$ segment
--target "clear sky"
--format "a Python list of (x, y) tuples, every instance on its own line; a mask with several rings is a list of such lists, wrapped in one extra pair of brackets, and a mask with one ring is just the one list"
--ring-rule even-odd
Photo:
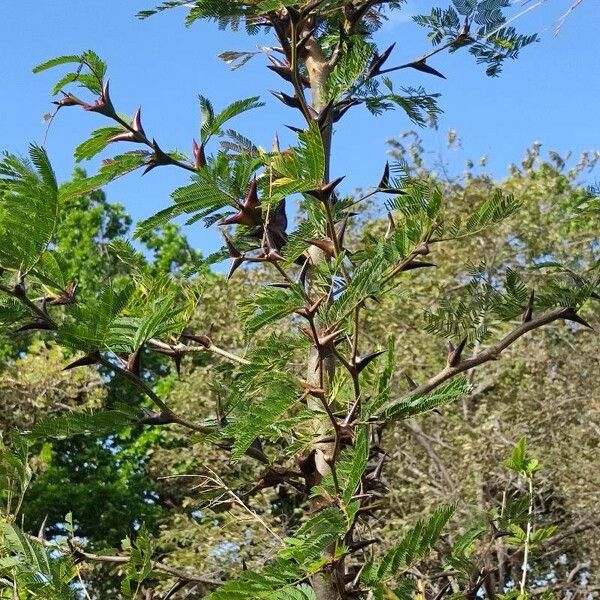
[[(41, 117), (51, 110), (49, 91), (60, 71), (32, 75), (31, 67), (49, 58), (91, 48), (108, 61), (112, 95), (117, 109), (131, 115), (141, 103), (145, 131), (156, 138), (164, 149), (188, 151), (199, 127), (198, 93), (208, 96), (218, 109), (236, 98), (261, 95), (267, 106), (235, 121), (232, 125), (261, 145), (268, 148), (276, 130), (284, 142), (292, 139), (283, 124), (301, 124), (295, 110), (283, 108), (265, 89), (285, 90), (285, 82), (264, 68), (265, 60), (260, 55), (239, 71), (232, 72), (215, 56), (225, 50), (252, 50), (268, 40), (220, 31), (212, 24), (197, 24), (187, 30), (183, 25), (184, 10), (172, 10), (142, 22), (135, 17), (136, 11), (153, 6), (152, 0), (0, 0), (0, 49), (3, 92), (0, 96), (0, 148), (24, 154), (30, 141), (43, 143), (46, 127)], [(555, 36), (553, 28), (571, 0), (548, 0), (516, 21), (521, 32), (540, 32), (543, 41), (525, 50), (519, 60), (507, 63), (500, 78), (488, 78), (467, 52), (436, 57), (430, 63), (446, 75), (446, 81), (415, 72), (401, 71), (393, 76), (397, 85), (420, 85), (442, 94), (441, 105), (444, 111), (437, 131), (422, 131), (427, 151), (441, 154), (455, 172), (460, 172), (466, 158), (477, 160), (483, 154), (490, 155), (489, 167), (496, 176), (504, 176), (508, 164), (518, 161), (532, 141), (542, 142), (543, 148), (575, 152), (600, 148), (600, 0), (584, 0)], [(377, 183), (386, 157), (386, 141), (411, 127), (401, 111), (374, 118), (358, 107), (336, 129), (332, 176), (348, 174), (342, 191)], [(146, 217), (169, 204), (169, 191), (188, 180), (186, 172), (161, 168), (142, 178), (137, 172), (110, 185), (106, 190), (110, 200), (122, 202), (135, 219)], [(73, 166), (72, 150), (91, 130), (106, 123), (100, 116), (65, 108), (54, 122), (45, 142), (60, 179), (68, 178)], [(409, 0), (405, 11), (382, 29), (377, 38), (383, 48), (395, 40), (397, 65), (418, 56), (429, 47), (423, 31), (409, 17), (444, 1)], [(217, 234), (197, 224), (185, 230), (195, 246), (208, 253), (220, 244)], [(447, 150), (445, 143), (447, 130), (456, 128), (463, 142), (460, 150)], [(516, 1), (513, 14), (537, 2), (531, 0), (523, 6)], [(84, 165), (92, 173), (98, 163)]]

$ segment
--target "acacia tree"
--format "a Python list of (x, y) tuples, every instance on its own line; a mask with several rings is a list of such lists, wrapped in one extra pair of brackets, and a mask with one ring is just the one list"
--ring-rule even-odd
[[(380, 557), (372, 532), (386, 495), (380, 479), (386, 456), (386, 426), (438, 408), (470, 392), (468, 372), (491, 361), (527, 333), (562, 320), (588, 327), (578, 312), (599, 285), (593, 274), (572, 274), (569, 285), (551, 272), (530, 290), (514, 269), (502, 280), (486, 281), (475, 270), (467, 301), (443, 305), (431, 319), (451, 340), (445, 366), (418, 384), (408, 377), (408, 390), (399, 398), (390, 394), (397, 340), (382, 340), (374, 348), (364, 324), (383, 298), (402, 297), (413, 273), (436, 266), (428, 259), (445, 243), (474, 235), (519, 210), (515, 199), (496, 190), (466, 218), (445, 215), (443, 189), (430, 179), (409, 176), (402, 164), (386, 164), (378, 181), (362, 197), (344, 197), (337, 191), (343, 176), (329, 176), (334, 125), (361, 104), (374, 114), (400, 107), (415, 124), (424, 125), (438, 113), (437, 96), (420, 89), (397, 87), (391, 79), (407, 68), (443, 77), (428, 61), (439, 52), (466, 49), (493, 74), (537, 37), (520, 35), (505, 23), (506, 0), (459, 1), (414, 20), (426, 29), (435, 49), (407, 62), (393, 63), (394, 47), (378, 49), (372, 37), (389, 11), (401, 10), (403, 1), (198, 0), (192, 3), (174, 0), (141, 15), (186, 5), (189, 23), (205, 18), (234, 29), (243, 24), (249, 33), (264, 29), (274, 35), (276, 45), (266, 52), (270, 68), (292, 87), (274, 96), (302, 116), (297, 145), (265, 151), (225, 124), (241, 113), (262, 106), (258, 98), (240, 99), (219, 112), (203, 96), (200, 143), (193, 141), (191, 158), (164, 150), (143, 125), (139, 108), (130, 120), (114, 108), (104, 63), (93, 51), (51, 59), (35, 71), (75, 64), (55, 85), (57, 110), (77, 106), (113, 122), (95, 132), (74, 151), (77, 159), (88, 159), (114, 145), (131, 144), (136, 148), (105, 160), (97, 175), (58, 186), (45, 150), (32, 145), (29, 161), (8, 154), (1, 165), (0, 246), (4, 323), (17, 323), (21, 331), (43, 331), (68, 349), (84, 353), (66, 368), (98, 365), (135, 386), (154, 406), (143, 411), (125, 403), (109, 411), (58, 417), (36, 424), (26, 436), (14, 435), (4, 452), (6, 477), (3, 574), (5, 586), (21, 595), (42, 590), (46, 597), (72, 597), (78, 562), (127, 565), (120, 592), (126, 597), (153, 596), (153, 578), (163, 573), (176, 579), (165, 600), (189, 584), (200, 584), (212, 599), (273, 597), (324, 600), (355, 597), (392, 598), (423, 591), (407, 573), (429, 554), (454, 508), (441, 506)], [(177, 569), (152, 556), (153, 541), (143, 527), (128, 544), (128, 554), (90, 554), (78, 543), (72, 516), (65, 521), (66, 545), (47, 553), (44, 535), (29, 536), (15, 525), (29, 476), (27, 450), (40, 439), (88, 431), (107, 433), (133, 423), (154, 427), (179, 426), (238, 461), (255, 461), (253, 485), (240, 492), (209, 465), (195, 482), (213, 508), (238, 507), (268, 532), (273, 544), (264, 550), (265, 563), (227, 582)], [(231, 257), (230, 278), (242, 265), (258, 263), (272, 270), (273, 282), (262, 286), (230, 315), (244, 326), (246, 345), (243, 354), (221, 346), (209, 330), (189, 330), (190, 318), (202, 294), (211, 294), (202, 266), (187, 277), (149, 273), (128, 241), (113, 242), (111, 251), (129, 270), (131, 282), (118, 286), (109, 281), (100, 289), (78, 296), (74, 282), (65, 278), (63, 250), (54, 244), (56, 226), (65, 202), (139, 168), (148, 172), (166, 165), (192, 172), (192, 183), (174, 191), (172, 204), (138, 226), (137, 236), (145, 236), (178, 215), (221, 227), (226, 246), (211, 261)], [(448, 589), (474, 599), (490, 574), (470, 561), (473, 543), (512, 534), (512, 541), (524, 547), (523, 574), (517, 593), (526, 594), (528, 556), (532, 546), (553, 531), (532, 529), (533, 479), (538, 466), (520, 442), (507, 465), (527, 481), (528, 492), (491, 517), (487, 526), (468, 529), (452, 547), (447, 564), (451, 572), (438, 578), (430, 592), (440, 598)], [(175, 412), (167, 395), (149, 384), (143, 362), (148, 352), (168, 355), (178, 365), (186, 354), (211, 353), (224, 362), (212, 375), (218, 401), (210, 420)], [(354, 252), (347, 250), (344, 237), (356, 206), (375, 196), (385, 197), (390, 227), (382, 238), (365, 235)], [(270, 487), (294, 493), (294, 510), (283, 520), (266, 520), (251, 506), (253, 496)], [(298, 199), (300, 221), (290, 232), (285, 202)], [(238, 65), (247, 62), (256, 52), (228, 52), (223, 58)], [(71, 91), (74, 83), (95, 97), (88, 101)]]

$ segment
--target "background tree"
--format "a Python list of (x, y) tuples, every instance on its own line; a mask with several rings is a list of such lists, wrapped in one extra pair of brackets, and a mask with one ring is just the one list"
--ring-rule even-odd
[[(59, 80), (55, 92), (75, 81), (98, 97), (90, 103), (64, 91), (57, 108), (79, 105), (116, 123), (97, 131), (75, 151), (78, 158), (89, 158), (115, 142), (135, 143), (141, 148), (106, 160), (98, 175), (58, 187), (44, 150), (32, 146), (30, 163), (8, 155), (2, 165), (3, 204), (0, 261), (5, 271), (6, 321), (23, 323), (21, 330), (45, 330), (67, 348), (84, 352), (69, 368), (97, 365), (129, 382), (154, 403), (153, 411), (130, 402), (100, 413), (61, 417), (35, 425), (26, 439), (14, 437), (6, 454), (12, 488), (6, 493), (5, 566), (7, 588), (67, 598), (77, 571), (74, 560), (126, 565), (121, 595), (153, 597), (158, 573), (177, 577), (165, 598), (192, 584), (213, 588), (218, 581), (153, 560), (154, 543), (143, 526), (126, 546), (129, 555), (91, 554), (78, 546), (71, 518), (65, 522), (69, 554), (48, 554), (42, 534), (33, 540), (13, 525), (27, 482), (26, 453), (31, 440), (86, 431), (111, 432), (128, 425), (179, 425), (199, 440), (230, 452), (232, 460), (252, 459), (260, 464), (239, 472), (235, 491), (222, 473), (208, 466), (193, 482), (212, 508), (239, 511), (267, 533), (263, 560), (210, 594), (210, 598), (343, 598), (355, 596), (396, 597), (425, 590), (439, 598), (449, 589), (474, 598), (484, 586), (490, 595), (503, 593), (513, 574), (491, 581), (502, 567), (488, 567), (489, 551), (473, 556), (475, 543), (494, 549), (501, 537), (524, 552), (518, 594), (527, 594), (530, 553), (554, 533), (552, 527), (532, 528), (538, 462), (526, 455), (524, 440), (516, 446), (507, 465), (526, 485), (525, 494), (507, 496), (500, 509), (456, 539), (441, 577), (409, 576), (430, 551), (455, 508), (438, 506), (429, 519), (418, 523), (388, 549), (369, 537), (387, 495), (381, 481), (389, 426), (440, 407), (468, 393), (473, 388), (465, 372), (495, 359), (526, 333), (563, 320), (587, 327), (580, 311), (597, 287), (596, 274), (552, 264), (551, 272), (530, 282), (510, 268), (502, 278), (490, 276), (486, 266), (471, 265), (472, 282), (460, 284), (465, 296), (429, 309), (429, 332), (454, 340), (439, 371), (397, 396), (391, 392), (398, 346), (391, 339), (385, 351), (372, 346), (368, 324), (386, 300), (411, 304), (412, 272), (434, 266), (423, 258), (445, 243), (459, 242), (501, 222), (519, 207), (514, 198), (496, 190), (465, 216), (456, 217), (443, 202), (444, 188), (430, 178), (415, 177), (401, 165), (386, 165), (381, 180), (366, 196), (387, 195), (390, 221), (386, 236), (363, 235), (356, 250), (347, 246), (344, 234), (356, 206), (368, 198), (342, 197), (335, 192), (341, 180), (328, 177), (333, 126), (351, 107), (363, 104), (376, 114), (398, 105), (419, 125), (437, 114), (436, 96), (414, 88), (396, 91), (386, 74), (410, 67), (440, 76), (426, 61), (438, 52), (466, 47), (495, 75), (504, 59), (513, 57), (536, 36), (522, 36), (506, 25), (503, 1), (461, 2), (416, 20), (429, 30), (436, 50), (396, 67), (387, 67), (394, 48), (379, 52), (369, 38), (388, 10), (400, 9), (401, 2), (196, 2), (190, 7), (189, 21), (207, 17), (227, 26), (265, 27), (274, 33), (281, 47), (270, 50), (274, 70), (292, 84), (293, 94), (275, 94), (307, 120), (293, 148), (264, 151), (236, 132), (222, 130), (228, 120), (260, 104), (256, 98), (238, 101), (218, 113), (203, 96), (201, 144), (194, 143), (192, 160), (163, 150), (143, 129), (139, 109), (131, 120), (124, 119), (112, 105), (104, 64), (93, 52), (53, 59), (37, 70), (74, 63), (76, 69)], [(244, 262), (264, 264), (277, 280), (242, 301), (239, 312), (228, 316), (244, 324), (244, 355), (226, 350), (210, 331), (188, 329), (195, 306), (210, 277), (152, 271), (127, 242), (114, 242), (111, 249), (135, 284), (107, 282), (97, 291), (75, 299), (55, 236), (60, 211), (72, 199), (138, 167), (148, 171), (164, 164), (194, 172), (191, 184), (174, 192), (174, 203), (138, 227), (140, 237), (178, 215), (236, 228), (224, 237), (234, 272)], [(173, 358), (177, 367), (186, 354), (210, 353), (226, 362), (209, 373), (216, 404), (212, 418), (175, 408), (167, 386), (158, 385), (145, 368), (146, 349)], [(280, 518), (266, 520), (250, 503), (256, 494), (274, 486), (279, 491)], [(303, 194), (301, 221), (288, 233), (285, 199)], [(229, 137), (213, 155), (208, 155), (210, 139)], [(229, 55), (229, 60), (247, 60), (248, 54)], [(285, 333), (271, 327), (282, 320)], [(297, 367), (308, 352), (307, 368)], [(405, 346), (414, 355), (421, 346)], [(169, 1), (160, 10), (181, 4)]]

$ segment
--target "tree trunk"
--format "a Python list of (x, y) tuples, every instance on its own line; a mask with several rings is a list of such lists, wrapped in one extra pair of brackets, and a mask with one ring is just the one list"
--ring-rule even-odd
[[(331, 69), (323, 55), (318, 43), (312, 37), (306, 45), (305, 63), (309, 77), (311, 89), (311, 107), (319, 113), (325, 104), (327, 78)], [(307, 382), (316, 388), (321, 388), (328, 392), (335, 373), (335, 358), (331, 352), (321, 356), (316, 348), (311, 348), (307, 361)], [(322, 573), (313, 577), (311, 583), (317, 600), (339, 600), (343, 598), (343, 578), (337, 566), (331, 573)], [(335, 460), (335, 443), (315, 443), (313, 447), (318, 480), (330, 471), (329, 461)], [(330, 118), (322, 130), (322, 135), (325, 158), (325, 167), (324, 182), (329, 182), (332, 138), (332, 122)], [(331, 431), (331, 423), (327, 417), (319, 418), (313, 422), (313, 433), (316, 438), (322, 437)], [(309, 251), (312, 266), (307, 274), (310, 283), (312, 267), (328, 260), (326, 253), (312, 245)], [(318, 399), (309, 399), (309, 407), (316, 412), (322, 413), (323, 406)], [(310, 501), (311, 512), (319, 510), (323, 505), (321, 499), (317, 497)], [(320, 334), (320, 324), (316, 322), (316, 328)]]

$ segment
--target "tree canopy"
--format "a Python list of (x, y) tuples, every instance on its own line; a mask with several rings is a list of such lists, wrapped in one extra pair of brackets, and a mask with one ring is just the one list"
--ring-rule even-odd
[[(78, 168), (70, 182), (58, 183), (45, 148), (30, 145), (29, 159), (7, 153), (0, 164), (0, 322), (5, 329), (0, 377), (6, 435), (0, 451), (0, 592), (4, 598), (168, 598), (331, 600), (351, 598), (531, 598), (594, 593), (598, 553), (595, 507), (598, 401), (593, 364), (599, 341), (587, 331), (598, 316), (599, 283), (598, 196), (577, 184), (582, 170), (593, 167), (598, 155), (586, 155), (573, 169), (555, 152), (544, 162), (536, 145), (504, 182), (468, 170), (462, 178), (443, 177), (424, 162), (418, 141), (407, 148), (396, 140), (381, 172), (356, 193), (341, 194), (343, 174), (329, 173), (336, 123), (362, 105), (375, 115), (399, 108), (416, 127), (431, 123), (439, 111), (438, 94), (397, 85), (405, 68), (444, 77), (431, 63), (439, 52), (468, 51), (493, 77), (538, 36), (518, 33), (507, 18), (508, 0), (460, 0), (414, 19), (432, 43), (432, 50), (404, 64), (394, 64), (394, 47), (378, 48), (373, 36), (391, 11), (403, 10), (403, 1), (174, 0), (142, 13), (142, 17), (185, 6), (188, 25), (205, 18), (224, 28), (269, 31), (276, 44), (263, 52), (288, 89), (273, 95), (301, 118), (292, 147), (263, 149), (230, 126), (264, 103), (256, 96), (219, 108), (200, 95), (200, 135), (188, 154), (164, 150), (143, 125), (140, 108), (129, 118), (114, 106), (104, 61), (92, 50), (51, 59), (34, 70), (61, 70), (52, 95), (61, 120), (73, 106), (103, 116), (108, 123), (75, 148), (75, 161), (109, 155), (91, 177)], [(170, 205), (137, 225), (130, 241), (131, 221), (120, 206), (109, 203), (100, 189), (115, 178), (168, 167), (189, 171), (191, 181), (173, 192)], [(172, 221), (183, 216), (188, 226), (219, 227), (225, 244), (207, 258), (192, 249)], [(238, 68), (258, 53), (230, 51), (222, 57)], [(212, 265), (230, 259), (227, 278), (211, 272)]]

